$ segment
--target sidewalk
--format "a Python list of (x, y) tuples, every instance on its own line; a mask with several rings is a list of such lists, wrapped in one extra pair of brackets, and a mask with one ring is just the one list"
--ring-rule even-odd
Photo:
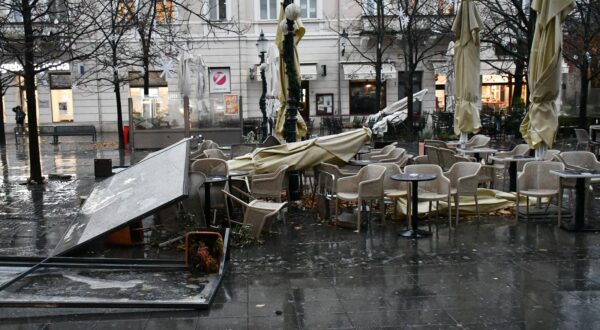
[[(212, 308), (207, 311), (96, 309), (0, 308), (0, 329), (324, 329), (373, 329), (377, 328), (400, 329), (549, 329), (600, 328), (600, 235), (593, 233), (570, 233), (557, 228), (555, 218), (515, 223), (513, 217), (487, 216), (480, 221), (461, 219), (457, 230), (450, 231), (445, 222), (440, 224), (437, 236), (419, 241), (407, 240), (396, 235), (405, 225), (391, 221), (381, 224), (373, 218), (367, 231), (359, 234), (316, 221), (311, 212), (290, 208), (287, 226), (280, 222), (273, 226), (278, 233), (267, 238), (265, 244), (233, 249), (230, 268)], [(116, 135), (99, 135), (97, 146), (92, 145), (87, 138), (62, 138), (58, 146), (49, 145), (51, 138), (41, 143), (44, 173), (74, 174), (71, 181), (50, 181), (42, 187), (20, 185), (28, 176), (26, 145), (15, 145), (12, 138), (0, 154), (0, 255), (45, 256), (56, 244), (65, 227), (77, 214), (80, 196), (89, 194), (94, 185), (93, 158), (110, 158), (115, 166), (141, 159), (146, 153), (125, 154), (121, 158), (115, 148)], [(106, 247), (94, 254), (115, 256), (146, 255), (166, 255), (150, 245), (131, 250)]]

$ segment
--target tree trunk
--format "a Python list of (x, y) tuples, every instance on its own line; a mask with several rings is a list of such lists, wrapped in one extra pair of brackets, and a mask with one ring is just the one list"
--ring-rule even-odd
[(382, 90), (382, 81), (381, 77), (382, 65), (381, 60), (376, 61), (375, 69), (376, 83), (375, 85), (376, 89), (374, 106), (373, 113), (376, 113), (381, 110)]
[(406, 126), (408, 129), (407, 135), (408, 139), (412, 141), (415, 136), (416, 136), (415, 131), (415, 122), (413, 98), (413, 77), (414, 73), (412, 69), (407, 72), (407, 81), (405, 85), (405, 92), (407, 99), (407, 124)]
[(143, 78), (144, 85), (143, 90), (144, 94), (143, 97), (147, 97), (149, 94), (149, 65), (150, 67), (149, 60), (149, 47), (144, 46), (143, 61), (143, 71), (144, 69)]
[(580, 110), (579, 108), (579, 128), (584, 129), (587, 127), (587, 106), (589, 87), (589, 80), (587, 74), (587, 68), (580, 71), (581, 77), (580, 82), (581, 80)]
[(119, 149), (125, 149), (124, 136), (123, 125), (122, 106), (120, 90), (120, 86), (117, 72), (114, 72), (113, 76), (113, 80), (114, 90), (116, 100), (117, 120), (118, 129)]
[[(4, 112), (3, 92), (3, 87), (1, 83), (0, 84), (0, 145), (3, 146), (6, 144), (5, 135), (5, 131)], [(0, 78), (1, 80), (1, 75)]]
[(511, 106), (514, 107), (520, 104), (522, 105), (526, 102), (521, 102), (522, 96), (522, 89), (524, 82), (524, 74), (525, 64), (521, 61), (515, 61), (514, 84)]
[(34, 59), (35, 61), (34, 35), (32, 17), (32, 9), (28, 0), (22, 0), (22, 12), (24, 31), (25, 50), (24, 57), (25, 62), (23, 66), (27, 105), (27, 113), (29, 136), (29, 140), (30, 182), (43, 183), (41, 167), (40, 154), (37, 125), (37, 117), (36, 98), (35, 93), (36, 89), (35, 82), (35, 68)]

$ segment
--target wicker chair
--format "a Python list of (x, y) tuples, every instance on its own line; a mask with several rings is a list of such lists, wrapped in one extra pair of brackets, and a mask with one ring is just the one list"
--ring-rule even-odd
[[(191, 166), (190, 171), (192, 174), (201, 173), (207, 176), (228, 176), (228, 166), (226, 161), (220, 159), (210, 158), (212, 159), (207, 158), (203, 159), (199, 159), (193, 162)], [(200, 186), (196, 187), (200, 203), (203, 208), (210, 208), (215, 210), (213, 217), (213, 221), (216, 216), (216, 209), (222, 209), (227, 211), (224, 200), (223, 195), (221, 191), (227, 187), (225, 180), (224, 182), (212, 183), (210, 189), (211, 205), (203, 205), (205, 198), (204, 193), (206, 192)], [(207, 224), (210, 219), (205, 219)]]
[[(516, 156), (525, 156), (530, 153), (529, 144), (520, 144), (515, 146), (512, 150), (499, 152), (494, 155), (494, 157), (499, 158), (508, 158)], [(500, 162), (496, 161), (493, 165), (495, 170), (501, 170), (504, 178), (508, 177), (509, 162)], [(503, 189), (507, 182), (507, 179), (504, 180)], [(518, 167), (521, 162), (518, 162), (517, 165)], [(522, 162), (525, 163), (525, 161)]]
[(451, 194), (454, 199), (454, 204), (456, 208), (456, 227), (458, 224), (459, 219), (460, 199), (461, 196), (473, 196), (475, 201), (477, 217), (479, 221), (479, 207), (477, 193), (477, 189), (480, 181), (479, 172), (481, 168), (481, 164), (473, 162), (460, 162), (453, 164), (449, 171), (443, 174), (450, 180), (450, 186)]
[(388, 158), (388, 157), (392, 151), (396, 149), (395, 144), (390, 144), (378, 150), (369, 152), (369, 153), (362, 155), (362, 159), (366, 160), (370, 160), (374, 159), (374, 157), (384, 158)]
[[(567, 152), (563, 152), (553, 157), (563, 163), (566, 169), (600, 171), (600, 162), (598, 162), (595, 156), (592, 152), (584, 151), (571, 151)], [(569, 204), (573, 205), (573, 191), (576, 185), (576, 179), (571, 179), (561, 178), (561, 194), (565, 189), (569, 189)], [(595, 185), (600, 184), (600, 179), (596, 178), (593, 178), (586, 181), (591, 185)]]
[(433, 146), (426, 146), (428, 145), (424, 146), (424, 152), (425, 154), (428, 158), (428, 163), (431, 164), (440, 165), (440, 160), (438, 150), (438, 148)]
[(444, 148), (449, 148), (448, 144), (446, 142), (439, 140), (433, 140), (425, 139), (424, 141), (424, 145), (435, 146), (433, 147)]
[(281, 165), (276, 171), (272, 173), (260, 174), (253, 175), (250, 181), (250, 193), (252, 197), (257, 199), (264, 198), (269, 198), (273, 199), (278, 202), (282, 202), (281, 201), (283, 186), (283, 182), (285, 175), (285, 173), (288, 167), (287, 165)]
[(487, 136), (479, 134), (473, 136), (470, 140), (468, 140), (466, 144), (466, 148), (477, 148), (484, 147), (488, 146), (491, 140), (491, 138)]
[(396, 148), (391, 151), (391, 152), (384, 156), (375, 156), (371, 157), (371, 160), (375, 160), (381, 162), (396, 162), (401, 160), (403, 155), (405, 154), (406, 150), (402, 148)]
[(252, 152), (255, 148), (255, 145), (247, 144), (234, 144), (232, 145), (231, 146), (230, 155), (230, 159), (234, 159), (236, 157), (242, 156)]
[[(369, 165), (362, 168), (356, 175), (337, 179), (337, 192), (335, 218), (337, 219), (339, 212), (339, 201), (346, 201), (357, 202), (358, 206), (357, 227), (356, 232), (360, 232), (362, 202), (375, 200), (379, 201), (380, 205), (384, 205), (384, 196), (383, 183), (385, 167), (374, 165)], [(385, 215), (382, 209), (381, 216), (384, 222)]]
[[(376, 165), (384, 167), (386, 169), (383, 180), (384, 197), (388, 198), (395, 209), (395, 205), (398, 198), (402, 197), (406, 197), (408, 193), (408, 185), (404, 182), (402, 182), (391, 179), (391, 176), (402, 173), (401, 168), (397, 165), (393, 163), (379, 163)], [(384, 203), (384, 214), (386, 214), (386, 208)], [(408, 207), (410, 208), (410, 203), (408, 203)], [(410, 214), (410, 209), (408, 211)]]
[(439, 201), (446, 201), (448, 204), (448, 219), (451, 223), (451, 199), (450, 180), (443, 175), (442, 169), (439, 165), (431, 164), (422, 164), (418, 165), (409, 165), (405, 167), (404, 172), (410, 174), (414, 173), (421, 174), (434, 174), (438, 177), (434, 180), (419, 183), (419, 189), (418, 196), (419, 200), (429, 201), (429, 213), (431, 213), (432, 202), (436, 202), (436, 217), (439, 217)]
[(564, 164), (559, 162), (537, 161), (533, 161), (525, 164), (523, 171), (517, 178), (516, 207), (515, 217), (518, 221), (519, 213), (520, 196), (528, 197), (526, 202), (527, 212), (527, 216), (529, 213), (529, 197), (538, 198), (549, 197), (548, 205), (545, 210), (547, 210), (552, 198), (557, 197), (558, 201), (558, 223), (560, 224), (561, 218), (562, 200), (561, 187), (559, 177), (550, 173), (551, 170), (564, 170)]
[(438, 148), (438, 157), (440, 162), (439, 165), (445, 170), (449, 170), (452, 166), (457, 161), (456, 156), (455, 158), (456, 153), (455, 151), (447, 148)]
[(258, 239), (265, 228), (270, 228), (272, 223), (272, 219), (279, 214), (279, 213), (286, 204), (286, 203), (271, 202), (260, 200), (253, 200), (247, 203), (235, 196), (224, 190), (223, 193), (226, 199), (230, 199), (241, 205), (243, 209), (243, 220), (241, 223), (236, 221), (229, 220), (230, 224), (230, 228), (232, 222), (250, 227), (250, 235), (256, 239)]
[(590, 139), (588, 132), (584, 129), (574, 129), (577, 140), (576, 150), (580, 150), (582, 149), (586, 151), (590, 151), (594, 153), (598, 153), (598, 150), (600, 146), (600, 142), (594, 141)]
[(203, 153), (207, 159), (208, 158), (215, 159), (228, 160), (228, 158), (221, 150), (217, 149), (206, 149), (208, 150), (204, 150)]

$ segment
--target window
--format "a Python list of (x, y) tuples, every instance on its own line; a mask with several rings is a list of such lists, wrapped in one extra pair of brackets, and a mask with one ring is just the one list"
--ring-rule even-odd
[[(364, 2), (364, 8), (363, 8), (365, 15), (372, 16), (376, 16), (377, 14), (377, 0), (368, 0)], [(393, 8), (392, 0), (382, 0), (382, 4), (384, 8), (384, 11), (385, 15), (394, 15), (398, 11)]]
[(48, 0), (48, 8), (47, 13), (49, 22), (57, 23), (65, 21), (67, 17), (67, 8), (63, 0)]
[(276, 19), (278, 18), (277, 14), (278, 14), (279, 1), (277, 0), (260, 0), (260, 19), (263, 20)]
[(174, 5), (173, 0), (158, 0), (156, 3), (156, 21), (159, 23), (170, 23), (173, 21), (174, 15)]
[(225, 0), (209, 0), (209, 16), (211, 20), (219, 21), (226, 20), (227, 18), (227, 1)]
[(382, 80), (382, 86), (380, 102), (379, 106), (376, 105), (376, 80), (369, 80), (365, 81), (350, 81), (350, 115), (367, 115), (376, 113), (385, 107), (386, 103), (386, 82)]
[(305, 19), (318, 18), (317, 0), (295, 0), (296, 3), (300, 5), (301, 11), (301, 17)]
[(119, 19), (128, 21), (132, 21), (134, 13), (135, 9), (135, 0), (118, 0), (117, 5), (117, 11)]
[(133, 71), (129, 73), (129, 96), (131, 97), (135, 124), (137, 129), (164, 128), (170, 127), (170, 119), (173, 119), (169, 112), (169, 100), (168, 85), (166, 80), (160, 76), (162, 72), (158, 71), (149, 71), (149, 94), (145, 96), (143, 91), (144, 87), (143, 76), (141, 72)]
[(437, 4), (438, 14), (441, 15), (454, 15), (455, 11), (455, 4), (454, 0), (437, 0)]

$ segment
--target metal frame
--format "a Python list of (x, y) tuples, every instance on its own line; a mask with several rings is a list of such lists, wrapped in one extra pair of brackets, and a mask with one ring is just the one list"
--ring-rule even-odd
[[(181, 261), (174, 262), (169, 260), (143, 259), (121, 259), (54, 257), (45, 259), (33, 257), (0, 257), (0, 266), (29, 266), (34, 264), (27, 274), (31, 273), (39, 268), (53, 267), (69, 269), (76, 268), (115, 269), (159, 270), (166, 271), (183, 271), (189, 268)], [(223, 280), (225, 268), (228, 264), (229, 252), (229, 243), (230, 229), (226, 228), (223, 233), (224, 245), (223, 257), (221, 261), (216, 283), (211, 290), (205, 303), (174, 301), (170, 302), (134, 301), (111, 300), (101, 301), (79, 301), (75, 300), (58, 302), (41, 300), (37, 301), (0, 300), (0, 307), (52, 307), (103, 308), (170, 308), (193, 309), (209, 309)], [(1, 291), (25, 276), (19, 276), (2, 285)]]

